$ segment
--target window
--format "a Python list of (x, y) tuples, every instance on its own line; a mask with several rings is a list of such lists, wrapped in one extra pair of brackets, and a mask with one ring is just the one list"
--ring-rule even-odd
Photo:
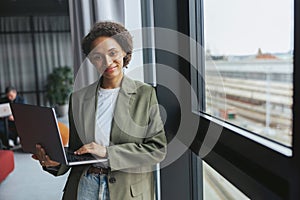
[(204, 179), (203, 184), (203, 199), (206, 200), (214, 199), (215, 200), (248, 200), (249, 198), (239, 190), (221, 175), (206, 163), (204, 161), (203, 163), (203, 175)]
[(26, 16), (22, 17), (16, 16), (10, 17), (1, 17), (0, 44), (0, 93), (4, 91), (4, 87), (11, 85), (15, 86), (20, 94), (24, 96), (28, 103), (40, 105), (47, 105), (47, 99), (45, 98), (44, 91), (45, 83), (47, 76), (55, 67), (62, 66), (72, 66), (71, 36), (68, 16)]
[[(299, 199), (299, 192), (298, 188), (300, 178), (299, 173), (299, 134), (296, 134), (300, 126), (298, 122), (300, 112), (299, 105), (299, 88), (300, 84), (299, 57), (299, 5), (298, 1), (290, 2), (289, 10), (291, 15), (286, 23), (290, 34), (277, 38), (274, 42), (275, 46), (281, 42), (282, 37), (291, 39), (288, 46), (294, 56), (289, 64), (292, 75), (285, 75), (274, 73), (269, 77), (272, 83), (279, 79), (286, 80), (279, 83), (278, 87), (289, 81), (292, 83), (293, 110), (289, 107), (281, 109), (288, 113), (293, 125), (293, 136), (289, 139), (293, 141), (288, 147), (282, 142), (277, 142), (269, 136), (262, 136), (247, 127), (230, 122), (229, 118), (234, 118), (236, 113), (232, 112), (224, 116), (225, 122), (216, 118), (222, 119), (221, 112), (210, 107), (209, 100), (210, 96), (226, 100), (224, 93), (210, 95), (207, 77), (215, 72), (208, 73), (209, 64), (218, 61), (218, 56), (223, 54), (219, 52), (215, 53), (212, 45), (204, 46), (207, 42), (208, 37), (212, 37), (218, 45), (225, 41), (229, 43), (228, 47), (233, 48), (233, 39), (229, 39), (226, 28), (233, 31), (245, 30), (244, 34), (236, 34), (234, 39), (239, 41), (243, 49), (246, 45), (239, 38), (247, 40), (256, 33), (248, 34), (253, 28), (249, 30), (235, 23), (234, 27), (216, 21), (209, 21), (212, 17), (225, 19), (224, 15), (234, 15), (233, 20), (241, 19), (245, 16), (251, 16), (260, 15), (259, 8), (263, 6), (265, 15), (263, 19), (266, 23), (271, 21), (267, 19), (274, 9), (278, 11), (276, 15), (282, 15), (282, 11), (287, 9), (283, 5), (279, 9), (274, 6), (279, 1), (273, 1), (266, 5), (264, 0), (255, 3), (255, 9), (250, 7), (251, 1), (242, 1), (243, 5), (237, 0), (232, 5), (230, 0), (224, 2), (212, 0), (166, 1), (156, 0), (155, 5), (155, 11), (156, 26), (170, 28), (188, 35), (204, 47), (209, 47), (212, 59), (206, 59), (201, 48), (197, 49), (191, 44), (189, 53), (183, 45), (179, 45), (180, 49), (190, 54), (191, 60), (198, 59), (195, 63), (187, 63), (175, 56), (170, 56), (164, 52), (156, 51), (157, 62), (168, 64), (185, 75), (188, 74), (194, 90), (198, 92), (199, 105), (193, 103), (192, 112), (200, 119), (198, 132), (193, 142), (189, 147), (192, 152), (196, 154), (197, 158), (205, 161), (250, 199)], [(191, 162), (187, 154), (171, 166), (162, 170), (163, 180), (169, 180), (162, 183), (162, 191), (163, 197), (172, 195), (178, 198), (182, 193), (186, 194), (184, 199), (203, 199), (203, 186), (206, 182), (203, 176), (202, 162)], [(285, 156), (262, 144), (253, 139), (242, 136), (242, 131), (269, 142), (293, 151), (293, 157)], [(236, 73), (243, 68), (243, 64), (236, 70), (232, 70), (227, 74), (231, 75), (235, 73), (235, 77), (229, 77), (233, 79), (246, 80), (243, 76), (251, 74), (251, 80), (261, 81), (266, 84), (268, 77), (262, 78), (261, 68), (256, 70), (249, 67), (254, 73), (245, 72), (241, 74)], [(273, 53), (280, 52), (289, 52), (284, 50), (273, 52), (262, 46), (254, 47), (252, 55)], [(222, 130), (216, 144), (212, 147), (204, 144), (207, 140), (209, 145), (216, 138), (214, 134), (220, 126)], [(208, 35), (208, 23), (219, 28), (212, 34)], [(180, 117), (180, 113), (173, 109), (172, 115), (167, 116), (171, 118)], [(188, 127), (184, 130), (185, 138), (192, 134)], [(257, 31), (265, 32), (272, 29), (263, 30), (264, 27), (256, 27)], [(272, 18), (272, 25), (276, 27), (278, 18)], [(248, 82), (245, 87), (255, 87), (254, 82)], [(224, 41), (217, 41), (216, 34), (220, 35)], [(201, 150), (210, 151), (204, 157)], [(162, 97), (167, 96), (161, 91), (157, 91)], [(181, 85), (181, 81), (177, 80), (174, 85)], [(197, 124), (190, 122), (190, 127), (197, 126)], [(191, 166), (189, 171), (185, 170), (187, 165)], [(253, 12), (246, 12), (245, 7)], [(199, 71), (194, 70), (194, 66), (198, 67)], [(209, 11), (212, 16), (207, 19)], [(280, 112), (277, 116), (281, 116), (284, 112)], [(173, 65), (178, 61), (179, 66)], [(271, 34), (278, 34), (281, 30)], [(186, 181), (186, 179), (193, 179), (193, 181)], [(281, 16), (280, 20), (287, 19)], [(244, 20), (245, 24), (252, 25)], [(208, 74), (203, 75), (206, 69)], [(295, 14), (291, 13), (295, 8)], [(267, 61), (272, 63), (271, 58)], [(260, 41), (269, 40), (265, 38)], [(295, 34), (292, 33), (295, 28)], [(172, 123), (170, 127), (176, 124)], [(259, 89), (263, 88), (255, 86)]]
[(291, 148), (292, 142), (293, 66), (293, 1), (289, 0), (285, 1), (277, 0), (248, 0), (244, 1), (232, 0), (225, 1), (219, 0), (203, 0), (204, 24), (205, 77), (205, 91), (206, 95), (204, 112), (217, 118), (222, 119), (234, 126), (271, 140)]
[[(222, 132), (216, 144), (207, 155), (201, 158), (251, 199), (292, 199), (299, 196), (293, 188), (297, 178), (291, 178), (286, 174), (297, 174), (293, 167), (299, 160), (299, 141), (295, 132), (298, 126), (297, 121), (298, 111), (297, 107), (298, 91), (298, 46), (297, 37), (299, 29), (297, 25), (298, 14), (293, 12), (298, 5), (292, 1), (239, 1), (203, 0), (199, 1), (191, 1), (195, 8), (190, 5), (190, 21), (190, 31), (191, 35), (203, 48), (197, 48), (198, 67), (199, 73), (191, 72), (191, 82), (198, 92), (200, 116), (202, 123), (192, 150), (201, 156), (201, 149), (206, 147), (205, 142), (215, 138), (213, 134), (215, 129), (208, 133), (211, 124), (221, 128)], [(205, 182), (205, 171), (203, 177), (199, 178), (197, 183)]]

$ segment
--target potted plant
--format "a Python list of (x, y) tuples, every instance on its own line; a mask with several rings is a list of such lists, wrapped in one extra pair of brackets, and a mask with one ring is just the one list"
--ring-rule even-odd
[(55, 107), (56, 112), (59, 116), (63, 116), (67, 114), (69, 96), (73, 89), (73, 72), (71, 68), (67, 66), (63, 66), (55, 68), (54, 69), (52, 73), (48, 75), (47, 79), (46, 90), (46, 96), (49, 101), (51, 105)]

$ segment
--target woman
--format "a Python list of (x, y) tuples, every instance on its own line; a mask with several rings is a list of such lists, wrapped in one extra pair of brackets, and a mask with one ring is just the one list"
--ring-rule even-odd
[[(138, 199), (155, 199), (153, 171), (155, 164), (163, 160), (166, 153), (166, 140), (162, 122), (159, 113), (156, 95), (152, 87), (141, 82), (132, 80), (123, 74), (123, 69), (130, 61), (133, 47), (131, 34), (121, 24), (110, 22), (100, 22), (95, 24), (88, 35), (83, 39), (82, 46), (83, 51), (102, 75), (100, 80), (72, 94), (70, 98), (69, 113), (69, 119), (70, 133), (69, 146), (78, 155), (89, 153), (99, 157), (108, 157), (108, 162), (103, 164), (83, 165), (72, 167), (64, 191), (63, 199), (108, 199), (115, 200)], [(67, 172), (69, 167), (51, 160), (42, 147), (37, 145), (37, 152), (33, 157), (39, 160), (45, 170), (57, 176)]]

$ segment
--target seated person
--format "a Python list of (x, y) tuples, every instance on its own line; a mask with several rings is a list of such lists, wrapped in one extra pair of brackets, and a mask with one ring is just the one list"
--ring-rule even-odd
[[(1, 103), (18, 103), (25, 104), (26, 102), (24, 98), (19, 95), (18, 94), (16, 88), (12, 86), (8, 86), (5, 90), (5, 97), (0, 100)], [(14, 145), (19, 145), (18, 136), (15, 125), (13, 115), (10, 115), (8, 118), (9, 135), (9, 139), (12, 139), (14, 143)], [(4, 121), (2, 120), (0, 120), (0, 130), (3, 134), (4, 130)]]

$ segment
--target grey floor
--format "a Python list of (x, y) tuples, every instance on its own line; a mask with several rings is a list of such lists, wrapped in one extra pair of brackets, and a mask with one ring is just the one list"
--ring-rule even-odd
[(63, 176), (56, 177), (43, 171), (39, 163), (31, 158), (31, 154), (24, 153), (20, 150), (14, 150), (15, 170), (2, 182), (0, 184), (0, 200), (22, 200), (26, 199), (37, 200), (57, 200), (61, 199), (62, 195), (62, 191), (67, 177), (67, 174)]

